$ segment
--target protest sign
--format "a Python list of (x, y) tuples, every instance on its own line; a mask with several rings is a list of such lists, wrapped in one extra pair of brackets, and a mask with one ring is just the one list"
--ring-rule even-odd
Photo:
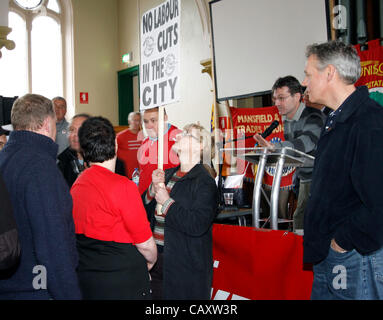
[(180, 81), (179, 77), (180, 69), (180, 24), (181, 0), (168, 0), (162, 4), (144, 13), (141, 20), (141, 50), (140, 83), (140, 110), (143, 110), (179, 101), (180, 95)]

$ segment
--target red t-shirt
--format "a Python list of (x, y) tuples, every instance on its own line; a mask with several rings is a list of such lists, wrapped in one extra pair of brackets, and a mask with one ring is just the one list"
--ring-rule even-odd
[[(152, 182), (152, 172), (158, 168), (158, 140), (154, 141), (147, 137), (142, 143), (139, 149), (137, 154), (140, 167), (140, 176), (138, 190), (142, 195)], [(164, 150), (163, 169), (165, 170), (179, 165), (179, 160), (177, 154), (171, 149), (175, 142), (176, 135), (182, 131), (175, 127), (176, 126), (171, 126), (168, 131), (164, 136)]]
[(130, 180), (132, 178), (132, 174), (135, 168), (139, 168), (139, 165), (137, 157), (137, 152), (140, 146), (143, 139), (143, 135), (141, 131), (136, 134), (132, 132), (128, 129), (127, 129), (117, 134), (117, 141), (118, 147), (117, 154), (118, 158), (122, 160), (124, 163), (127, 176)]
[(107, 169), (97, 165), (93, 165), (82, 173), (75, 182), (71, 189), (71, 193), (73, 200), (73, 215), (76, 234), (83, 234), (90, 238), (105, 241), (112, 241), (120, 243), (131, 243), (135, 244), (144, 242), (150, 238), (152, 234), (145, 210), (137, 188), (135, 184), (127, 178), (114, 173)]

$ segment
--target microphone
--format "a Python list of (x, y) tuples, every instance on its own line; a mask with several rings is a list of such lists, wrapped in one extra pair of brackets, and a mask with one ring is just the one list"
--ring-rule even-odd
[[(272, 131), (278, 127), (279, 123), (279, 121), (275, 120), (270, 125), (261, 135), (264, 138), (268, 137), (272, 132)], [(248, 139), (253, 138), (253, 134), (252, 136), (245, 136), (241, 138), (238, 138), (226, 141), (224, 143), (222, 142), (218, 142), (217, 145), (222, 146), (227, 143), (239, 141)]]
[(272, 132), (272, 131), (278, 127), (279, 123), (280, 122), (276, 120), (271, 123), (271, 125), (260, 135), (264, 138), (268, 137)]
[(215, 143), (219, 146), (223, 146), (225, 144), (238, 141), (249, 139), (254, 137), (252, 136), (243, 136), (245, 137), (237, 138), (233, 139), (222, 142)]

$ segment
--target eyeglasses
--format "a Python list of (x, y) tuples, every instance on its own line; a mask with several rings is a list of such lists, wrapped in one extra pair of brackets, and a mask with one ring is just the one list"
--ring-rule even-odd
[(289, 96), (279, 96), (274, 98), (274, 96), (272, 99), (273, 103), (277, 102), (279, 100), (281, 102), (283, 102), (288, 99), (291, 95), (287, 95)]

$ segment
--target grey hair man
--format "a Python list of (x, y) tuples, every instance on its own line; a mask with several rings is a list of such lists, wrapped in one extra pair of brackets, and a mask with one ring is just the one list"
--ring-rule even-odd
[(314, 279), (311, 299), (383, 299), (383, 283), (379, 281), (378, 276), (383, 273), (383, 198), (380, 193), (383, 188), (383, 109), (369, 95), (367, 87), (355, 87), (355, 83), (360, 76), (361, 69), (359, 56), (354, 48), (338, 41), (333, 41), (327, 43), (310, 45), (307, 49), (306, 76), (303, 83), (306, 87), (311, 102), (325, 105), (333, 110), (329, 115), (318, 144), (309, 200), (305, 211), (304, 228), (304, 262), (314, 264)]
[(57, 119), (56, 122), (56, 134), (55, 141), (59, 146), (58, 151), (58, 155), (68, 147), (68, 132), (69, 124), (65, 117), (67, 110), (67, 103), (65, 99), (62, 97), (58, 96), (52, 99), (52, 101)]
[(21, 249), (22, 253), (20, 262), (16, 270), (5, 279), (1, 279), (0, 292), (0, 299), (21, 299), (25, 300), (46, 299), (81, 299), (76, 270), (78, 262), (74, 225), (72, 215), (72, 201), (68, 187), (61, 173), (56, 166), (57, 145), (54, 141), (56, 134), (56, 117), (51, 100), (37, 94), (28, 94), (19, 98), (14, 102), (11, 113), (11, 120), (14, 130), (10, 134), (9, 140), (0, 154), (0, 171), (10, 195), (18, 230)]

